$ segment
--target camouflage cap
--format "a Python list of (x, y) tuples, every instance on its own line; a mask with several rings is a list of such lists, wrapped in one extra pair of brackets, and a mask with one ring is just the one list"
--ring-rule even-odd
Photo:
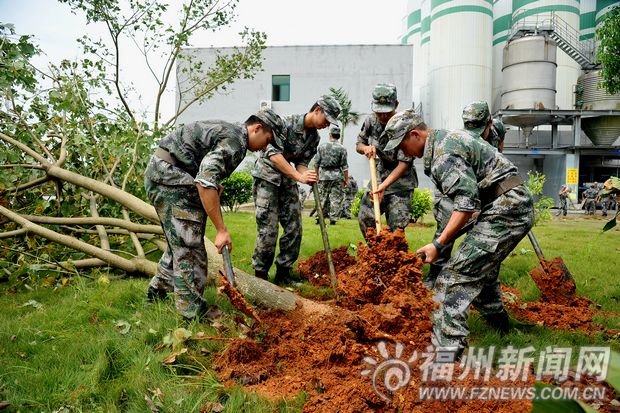
[(503, 140), (505, 136), (506, 132), (506, 130), (505, 126), (502, 121), (498, 118), (494, 118), (493, 121), (493, 127), (497, 135)]
[(329, 95), (322, 95), (317, 101), (317, 103), (322, 110), (330, 124), (338, 124), (338, 118), (340, 114), (341, 109), (340, 105), (337, 100), (333, 97)]
[(382, 113), (387, 113), (391, 112), (396, 109), (397, 103), (397, 92), (396, 88), (393, 84), (385, 83), (381, 83), (376, 85), (373, 91), (373, 100), (371, 104), (371, 108), (373, 112)]
[(335, 135), (339, 136), (341, 134), (341, 130), (339, 126), (334, 124), (332, 124), (329, 129), (329, 134), (331, 135)]
[(473, 132), (479, 135), (484, 131), (491, 117), (488, 105), (485, 101), (476, 101), (464, 106), (462, 117), (464, 124), (464, 128)]
[(398, 147), (408, 132), (412, 129), (425, 122), (422, 117), (422, 116), (414, 111), (414, 109), (410, 109), (396, 113), (387, 123), (383, 134), (386, 134), (389, 140), (383, 151), (390, 151)]
[(254, 114), (255, 116), (261, 120), (266, 125), (272, 129), (274, 139), (284, 137), (285, 124), (281, 117), (272, 110), (270, 109), (263, 109)]

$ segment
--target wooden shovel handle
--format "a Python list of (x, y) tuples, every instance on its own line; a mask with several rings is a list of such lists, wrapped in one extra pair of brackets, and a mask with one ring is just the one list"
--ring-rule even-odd
[(376, 170), (376, 161), (374, 157), (369, 159), (370, 170), (371, 176), (371, 185), (373, 193), (374, 214), (375, 220), (376, 230), (378, 234), (381, 230), (381, 222), (380, 218), (381, 214), (380, 209), (380, 204), (378, 196), (375, 192), (377, 191), (378, 187), (377, 175)]

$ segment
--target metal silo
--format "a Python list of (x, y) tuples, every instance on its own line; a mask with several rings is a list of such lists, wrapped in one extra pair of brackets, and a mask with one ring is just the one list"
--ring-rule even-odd
[[(526, 1), (513, 0), (513, 26), (522, 20), (526, 19), (531, 20), (536, 18), (540, 21), (551, 18), (551, 13), (554, 13), (556, 23), (564, 29), (573, 30), (578, 38), (580, 23), (580, 7), (579, 0), (548, 0)], [(556, 104), (559, 109), (573, 109), (573, 89), (581, 72), (581, 66), (572, 58), (561, 50), (557, 50), (557, 87)]]
[(590, 39), (594, 38), (595, 34), (596, 18), (596, 12), (597, 8), (596, 4), (596, 0), (581, 0), (580, 5), (580, 24), (579, 28), (581, 41)]
[(406, 34), (400, 42), (413, 45), (413, 82), (412, 99), (415, 106), (419, 105), (421, 101), (420, 92), (421, 87), (420, 80), (420, 75), (422, 71), (421, 46), (420, 48), (421, 34), (421, 0), (409, 0), (407, 4), (407, 11), (405, 32)]
[[(605, 89), (599, 86), (602, 78), (599, 70), (584, 74), (579, 78), (577, 92), (577, 100), (579, 108), (585, 110), (620, 110), (620, 93), (613, 95), (608, 94)], [(581, 121), (581, 127), (595, 145), (612, 145), (620, 135), (620, 117), (614, 116), (600, 116), (596, 117), (583, 117)]]
[(430, 119), (431, 109), (430, 101), (429, 68), (430, 40), (431, 36), (430, 28), (431, 26), (431, 16), (430, 12), (431, 8), (431, 0), (421, 0), (421, 26), (420, 51), (419, 74), (415, 74), (419, 77), (420, 93), (420, 101), (422, 105), (422, 113), (427, 123)]
[(489, 103), (491, 107), (493, 113), (501, 107), (502, 75), (503, 57), (503, 50), (508, 39), (512, 20), (512, 0), (496, 0), (493, 5), (493, 38), (492, 47), (493, 51), (492, 94), (492, 101)]
[(465, 1), (433, 1), (431, 8), (431, 19), (430, 78), (431, 100), (430, 124), (436, 128), (462, 128), (462, 109), (468, 103), (475, 100), (491, 101), (492, 43), (493, 24), (492, 19), (492, 3), (480, 0), (467, 0)]
[[(506, 109), (532, 109), (539, 110), (555, 108), (556, 82), (556, 43), (546, 35), (530, 35), (511, 39), (504, 48), (503, 67), (503, 87), (501, 108)], [(525, 115), (505, 116), (503, 119), (506, 123), (521, 127), (524, 131), (526, 140), (533, 127), (547, 122), (549, 118), (538, 115)]]

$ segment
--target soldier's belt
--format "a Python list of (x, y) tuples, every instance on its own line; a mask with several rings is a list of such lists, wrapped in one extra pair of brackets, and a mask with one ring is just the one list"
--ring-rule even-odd
[(490, 202), (512, 189), (524, 183), (523, 179), (518, 175), (513, 175), (506, 178), (501, 181), (497, 182), (488, 188), (481, 192), (481, 201), (485, 202)]
[(156, 156), (168, 163), (176, 167), (178, 163), (176, 159), (166, 150), (160, 147), (158, 147), (155, 152), (155, 156)]

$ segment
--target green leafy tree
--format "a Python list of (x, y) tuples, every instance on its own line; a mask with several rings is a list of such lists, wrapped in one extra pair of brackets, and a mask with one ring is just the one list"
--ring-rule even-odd
[(425, 189), (415, 188), (411, 201), (411, 221), (416, 222), (421, 218), (431, 211), (433, 206), (433, 201), (431, 192), (429, 189)]
[(359, 113), (351, 110), (352, 103), (347, 94), (343, 88), (334, 88), (332, 87), (329, 89), (331, 94), (339, 103), (341, 107), (341, 111), (339, 117), (341, 124), (341, 130), (340, 143), (342, 144), (344, 140), (345, 131), (346, 125), (351, 124), (356, 125), (360, 117)]
[(554, 204), (553, 198), (546, 197), (542, 192), (546, 179), (545, 175), (538, 172), (530, 172), (528, 174), (528, 182), (525, 184), (533, 196), (534, 200), (535, 224), (551, 219), (550, 209)]
[(240, 205), (249, 201), (252, 197), (253, 178), (248, 172), (234, 172), (228, 177), (221, 182), (224, 189), (220, 199), (222, 205), (230, 211), (236, 211)]
[(615, 6), (607, 15), (603, 21), (596, 30), (597, 39), (601, 42), (597, 51), (596, 62), (602, 65), (601, 74), (603, 79), (602, 84), (609, 94), (615, 94), (620, 92), (620, 6)]
[[(34, 277), (49, 276), (52, 267), (55, 274), (74, 273), (77, 268), (108, 265), (130, 272), (153, 274), (156, 264), (149, 260), (147, 245), (165, 249), (158, 220), (153, 208), (145, 202), (142, 173), (153, 151), (155, 142), (172, 128), (180, 115), (189, 107), (228, 87), (238, 78), (252, 78), (261, 66), (266, 34), (247, 29), (240, 33), (244, 46), (219, 55), (208, 68), (186, 50), (196, 33), (220, 30), (234, 17), (237, 1), (193, 0), (181, 5), (177, 20), (170, 24), (164, 22), (171, 6), (161, 1), (59, 0), (85, 16), (88, 24), (102, 24), (109, 30), (105, 39), (85, 37), (78, 40), (83, 52), (83, 58), (50, 63), (48, 67), (35, 67), (31, 62), (38, 51), (30, 36), (17, 34), (13, 25), (0, 24), (0, 215), (0, 261), (5, 273)], [(133, 44), (144, 58), (148, 74), (153, 78), (154, 101), (149, 104), (140, 100), (133, 85), (123, 79), (122, 74), (131, 62), (123, 59)], [(177, 82), (182, 99), (172, 115), (163, 120), (161, 108), (162, 99), (171, 82)], [(154, 112), (148, 113), (139, 108), (147, 106), (155, 108)]]

